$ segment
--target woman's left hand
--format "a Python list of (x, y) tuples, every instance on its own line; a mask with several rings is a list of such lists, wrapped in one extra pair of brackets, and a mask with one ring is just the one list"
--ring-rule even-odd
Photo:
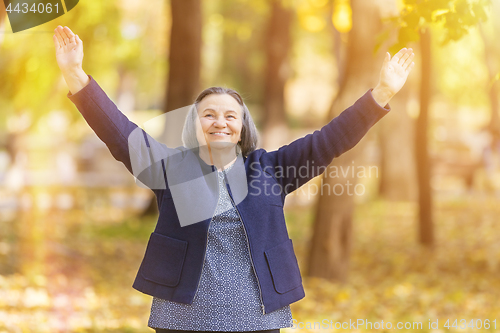
[(380, 105), (385, 106), (389, 101), (403, 86), (406, 81), (409, 74), (414, 66), (414, 62), (412, 62), (414, 55), (412, 48), (403, 48), (391, 58), (389, 52), (387, 52), (381, 69), (379, 82), (372, 92), (374, 98)]

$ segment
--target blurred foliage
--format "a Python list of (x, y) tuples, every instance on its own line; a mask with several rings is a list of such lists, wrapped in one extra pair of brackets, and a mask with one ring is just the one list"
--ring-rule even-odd
[[(437, 245), (433, 256), (416, 246), (414, 238), (414, 223), (418, 209), (414, 204), (405, 202), (396, 203), (377, 200), (360, 204), (355, 214), (350, 282), (343, 285), (320, 279), (304, 277), (306, 298), (292, 305), (292, 316), (299, 322), (328, 320), (339, 321), (363, 319), (375, 322), (421, 321), (425, 326), (418, 332), (431, 332), (427, 327), (428, 319), (438, 319), (441, 327), (447, 319), (494, 319), (500, 317), (499, 308), (495, 305), (499, 296), (500, 246), (496, 237), (498, 233), (496, 222), (500, 209), (494, 197), (470, 197), (466, 199), (442, 200), (438, 202), (436, 211)], [(1, 222), (2, 248), (9, 247), (8, 256), (14, 256), (21, 273), (0, 276), (0, 331), (15, 332), (145, 332), (152, 298), (132, 289), (131, 285), (143, 255), (148, 236), (154, 228), (154, 219), (144, 220), (126, 219), (121, 222), (96, 220), (91, 216), (73, 211), (62, 214), (27, 215), (20, 221)], [(290, 208), (286, 210), (287, 223), (301, 269), (305, 270), (306, 249), (311, 235), (312, 209)], [(6, 235), (17, 230), (16, 224), (35, 218), (38, 225), (51, 225), (50, 229), (38, 228), (37, 234), (23, 236), (20, 244), (18, 236)], [(41, 239), (35, 246), (23, 246), (23, 242), (33, 243), (33, 239)], [(0, 260), (0, 272), (5, 270), (5, 260)], [(282, 329), (284, 333), (297, 331), (292, 329)], [(467, 329), (449, 332), (474, 332)]]
[[(158, 39), (166, 39), (166, 37), (147, 33), (156, 23), (165, 22), (165, 13), (153, 10), (161, 1), (153, 1), (150, 6), (144, 6), (137, 10), (124, 0), (113, 0), (104, 2), (82, 1), (68, 14), (22, 33), (11, 34), (6, 31), (0, 47), (0, 71), (2, 78), (0, 85), (0, 103), (3, 111), (0, 116), (0, 127), (6, 128), (8, 117), (18, 114), (28, 114), (33, 126), (41, 116), (55, 109), (63, 109), (75, 120), (82, 117), (74, 111), (74, 105), (66, 98), (67, 86), (57, 66), (52, 38), (53, 31), (58, 25), (69, 26), (75, 34), (79, 35), (84, 44), (84, 56), (83, 67), (87, 74), (93, 75), (103, 85), (117, 89), (120, 83), (120, 76), (128, 72), (134, 73), (138, 80), (138, 107), (146, 109), (158, 106), (163, 92), (157, 82), (164, 78), (165, 56), (166, 52), (165, 43), (158, 43)], [(108, 95), (115, 97), (116, 91), (107, 89)]]
[[(477, 27), (469, 29), (469, 34), (464, 35), (460, 41), (448, 43), (442, 46), (439, 45), (439, 39), (444, 38), (445, 31), (434, 28), (432, 31), (434, 35), (433, 44), (434, 67), (436, 72), (435, 76), (436, 88), (439, 95), (439, 99), (446, 98), (446, 102), (451, 108), (438, 110), (442, 117), (453, 118), (452, 112), (458, 112), (457, 108), (484, 106), (489, 105), (487, 85), (488, 79), (488, 71), (483, 60), (485, 50)], [(477, 110), (474, 117), (485, 119), (491, 117), (491, 111), (488, 109), (484, 110)]]
[[(265, 63), (263, 48), (265, 30), (267, 26), (267, 16), (270, 7), (267, 1), (261, 0), (254, 1), (241, 1), (237, 7), (230, 2), (207, 2), (206, 6), (211, 6), (208, 29), (213, 29), (212, 38), (216, 39), (219, 55), (217, 64), (205, 63), (205, 68), (212, 71), (210, 78), (210, 85), (219, 85), (232, 87), (241, 93), (243, 98), (249, 98), (252, 103), (261, 103), (263, 98), (263, 87), (261, 78)], [(206, 46), (211, 46), (212, 42), (207, 40)], [(212, 69), (213, 65), (217, 66), (217, 70)]]
[[(129, 0), (113, 0), (104, 2), (82, 2), (69, 13), (57, 19), (23, 33), (12, 34), (5, 32), (0, 43), (0, 73), (2, 77), (0, 84), (0, 103), (3, 111), (0, 115), (0, 128), (7, 129), (8, 118), (30, 116), (30, 126), (35, 125), (40, 117), (55, 109), (62, 110), (70, 115), (72, 119), (82, 121), (71, 102), (66, 98), (67, 88), (56, 63), (52, 38), (53, 29), (59, 24), (69, 26), (84, 42), (84, 68), (88, 74), (93, 75), (115, 101), (122, 89), (133, 89), (135, 100), (134, 110), (162, 109), (168, 67), (167, 58), (170, 20), (168, 2), (156, 0), (144, 6)], [(265, 0), (251, 1), (241, 0), (236, 3), (220, 1), (203, 1), (203, 45), (201, 86), (224, 85), (233, 87), (242, 93), (255, 108), (256, 120), (263, 95), (262, 73), (264, 66), (263, 39), (267, 25), (266, 21), (270, 4)], [(307, 64), (334, 62), (332, 37), (327, 28), (331, 24), (342, 33), (349, 32), (351, 25), (351, 9), (348, 0), (296, 0), (282, 2), (295, 11), (296, 18), (291, 31), (294, 44), (290, 81), (301, 79), (301, 89), (296, 88), (288, 96), (307, 91), (309, 85), (314, 84), (304, 71), (305, 66), (310, 74), (313, 70)], [(418, 29), (431, 22), (444, 32), (442, 42), (460, 39), (470, 29), (486, 19), (490, 0), (408, 0), (403, 3), (400, 15), (392, 19), (393, 24), (379, 38), (379, 48), (397, 30), (396, 43), (390, 50), (394, 55), (396, 49), (418, 39)], [(336, 81), (331, 79), (314, 89), (331, 93)], [(126, 76), (132, 76), (135, 84), (132, 88), (119, 86)], [(300, 100), (289, 104), (290, 113), (298, 113), (295, 109)], [(301, 93), (301, 99), (307, 98), (310, 93)]]
[[(392, 322), (394, 326), (398, 322), (423, 322), (423, 330), (400, 330), (404, 332), (437, 332), (428, 329), (428, 320), (439, 319), (440, 331), (449, 331), (443, 327), (447, 319), (466, 319), (468, 323), (471, 319), (494, 320), (498, 318), (500, 310), (496, 305), (498, 297), (498, 281), (495, 277), (500, 269), (500, 247), (497, 238), (496, 216), (500, 213), (495, 198), (469, 196), (465, 199), (441, 200), (437, 203), (436, 218), (437, 244), (432, 255), (426, 249), (418, 247), (414, 236), (417, 205), (409, 202), (399, 202), (375, 201), (363, 203), (355, 210), (352, 257), (348, 283), (343, 285), (316, 278), (305, 278), (306, 298), (292, 305), (292, 313), (298, 322), (320, 322), (324, 319), (342, 322), (352, 320), (362, 319), (374, 322)], [(306, 233), (302, 237), (294, 238), (294, 247), (297, 252), (301, 270), (305, 269), (307, 243), (310, 236), (310, 211), (297, 210), (288, 213), (287, 220), (292, 233)], [(464, 330), (450, 329), (451, 332), (473, 332), (478, 330), (468, 328)], [(482, 330), (492, 332), (498, 330), (498, 320), (496, 329)], [(288, 329), (283, 332), (292, 332), (297, 330)], [(338, 332), (353, 332), (345, 329)], [(372, 330), (361, 328), (363, 332)], [(304, 329), (311, 332), (319, 330)]]
[[(403, 6), (399, 15), (388, 19), (392, 24), (389, 29), (391, 30), (398, 26), (398, 31), (397, 42), (390, 48), (390, 52), (394, 54), (400, 49), (407, 46), (409, 43), (419, 41), (419, 30), (426, 26), (434, 24), (438, 26), (446, 32), (441, 42), (441, 46), (453, 41), (457, 41), (467, 34), (469, 29), (488, 19), (487, 14), (488, 7), (491, 5), (491, 0), (403, 0)], [(377, 47), (381, 47), (381, 42), (388, 37), (389, 30), (386, 30), (379, 38), (380, 42)]]

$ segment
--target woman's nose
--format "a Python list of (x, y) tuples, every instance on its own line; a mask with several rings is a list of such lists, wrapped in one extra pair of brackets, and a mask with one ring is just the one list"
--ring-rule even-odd
[(219, 127), (226, 127), (226, 122), (224, 117), (218, 117), (215, 119), (214, 126)]

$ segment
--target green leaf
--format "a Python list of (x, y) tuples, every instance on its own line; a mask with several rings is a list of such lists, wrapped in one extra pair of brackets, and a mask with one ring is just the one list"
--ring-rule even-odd
[(415, 28), (419, 25), (420, 17), (416, 10), (413, 10), (409, 12), (403, 17), (403, 19), (407, 25), (407, 27), (414, 29)]
[(415, 0), (404, 0), (404, 4), (408, 6), (413, 6), (417, 4), (417, 1)]
[(407, 44), (408, 42), (417, 41), (419, 40), (419, 36), (418, 32), (414, 29), (411, 29), (407, 27), (401, 27), (398, 33), (398, 40), (400, 43)]
[(419, 8), (419, 12), (420, 11), (422, 17), (428, 22), (432, 22), (433, 14), (433, 10), (428, 6), (423, 6)]

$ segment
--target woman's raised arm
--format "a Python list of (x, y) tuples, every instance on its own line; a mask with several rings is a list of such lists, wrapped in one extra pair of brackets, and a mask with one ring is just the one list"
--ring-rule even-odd
[(169, 148), (165, 145), (156, 141), (143, 130), (125, 116), (111, 100), (92, 77), (84, 72), (82, 68), (83, 52), (83, 42), (67, 27), (58, 26), (53, 37), (56, 51), (56, 59), (70, 90), (67, 96), (76, 106), (86, 121), (96, 134), (106, 145), (115, 159), (123, 163), (129, 171), (143, 184), (153, 190), (166, 189), (166, 181), (165, 166), (167, 157), (177, 152), (177, 150)]
[(354, 147), (364, 136), (373, 125), (389, 112), (390, 108), (387, 108), (389, 100), (401, 89), (414, 65), (412, 61), (414, 56), (412, 49), (403, 48), (391, 59), (388, 52), (381, 69), (379, 82), (375, 88), (369, 90), (352, 105), (320, 129), (274, 151), (264, 153), (260, 158), (261, 164), (268, 170), (274, 170), (274, 176), (286, 195), (295, 190), (324, 171), (334, 158), (339, 156)]

